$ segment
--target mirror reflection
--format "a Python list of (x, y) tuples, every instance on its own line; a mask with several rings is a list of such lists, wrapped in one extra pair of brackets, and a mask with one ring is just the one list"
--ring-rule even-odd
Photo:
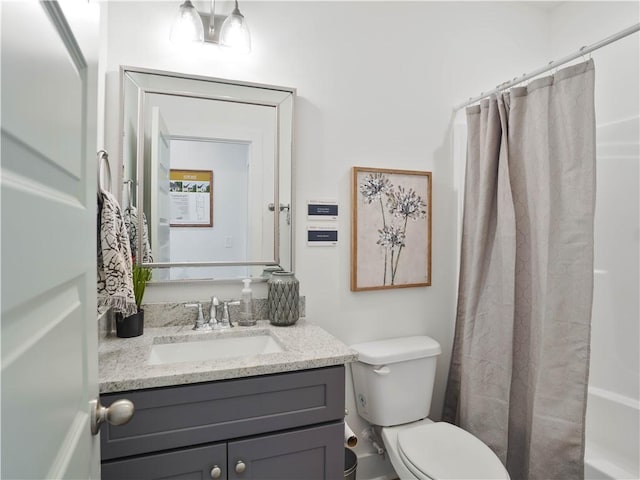
[(124, 189), (123, 203), (143, 211), (137, 218), (139, 231), (147, 230), (149, 247), (145, 248), (143, 236), (138, 236), (136, 261), (154, 268), (153, 281), (196, 279), (230, 279), (260, 276), (266, 266), (278, 265), (287, 270), (292, 269), (291, 161), (293, 90), (279, 87), (237, 83), (223, 80), (122, 67), (122, 152), (125, 185), (137, 187)]

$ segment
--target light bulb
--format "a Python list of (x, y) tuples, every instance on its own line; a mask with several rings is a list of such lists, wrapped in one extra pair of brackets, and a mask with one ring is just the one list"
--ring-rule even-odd
[(186, 45), (194, 42), (201, 43), (204, 41), (204, 31), (201, 19), (196, 9), (190, 0), (185, 0), (180, 7), (172, 28), (170, 37), (171, 41), (177, 44)]
[(246, 53), (251, 52), (251, 38), (248, 25), (244, 17), (240, 12), (238, 8), (237, 0), (236, 1), (235, 8), (231, 14), (226, 18), (221, 28), (220, 35), (220, 45), (239, 51)]

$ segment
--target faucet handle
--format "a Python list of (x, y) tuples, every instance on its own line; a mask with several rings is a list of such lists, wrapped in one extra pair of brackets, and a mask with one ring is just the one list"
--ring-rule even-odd
[(187, 304), (183, 305), (187, 308), (198, 308), (198, 317), (192, 330), (207, 330), (211, 327), (205, 323), (201, 302)]
[(221, 328), (225, 328), (234, 327), (230, 319), (229, 308), (227, 307), (235, 305), (240, 305), (241, 302), (238, 299), (233, 301), (223, 301), (222, 304), (223, 310), (222, 317), (219, 323)]
[(212, 328), (217, 328), (218, 324), (217, 317), (217, 309), (220, 304), (220, 303), (219, 299), (215, 296), (211, 296), (210, 314), (210, 318), (208, 323), (211, 327)]

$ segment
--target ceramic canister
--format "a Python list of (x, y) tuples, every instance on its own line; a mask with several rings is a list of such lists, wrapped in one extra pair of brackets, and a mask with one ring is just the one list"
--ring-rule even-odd
[(270, 324), (283, 326), (295, 324), (299, 318), (299, 282), (296, 278), (293, 272), (278, 271), (272, 273), (268, 281), (268, 312)]

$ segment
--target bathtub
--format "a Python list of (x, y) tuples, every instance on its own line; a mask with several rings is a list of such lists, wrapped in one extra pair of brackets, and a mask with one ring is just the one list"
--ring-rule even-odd
[(585, 480), (608, 479), (640, 479), (640, 442), (638, 436), (638, 430), (640, 422), (640, 402), (630, 398), (602, 389), (590, 386), (588, 390), (586, 421)]
[[(595, 269), (589, 381), (587, 399), (585, 445), (585, 480), (606, 479), (640, 479), (640, 386), (639, 359), (638, 355), (640, 334), (638, 319), (640, 315), (637, 295), (638, 287), (638, 270), (622, 267), (625, 262), (638, 261), (637, 246), (625, 247), (619, 255), (618, 250), (600, 245), (600, 249), (616, 252), (615, 258), (610, 256), (611, 269)], [(620, 221), (609, 227), (611, 231), (631, 231), (633, 223)], [(599, 174), (603, 174), (602, 184), (606, 185), (604, 173), (616, 171), (607, 161), (601, 161), (598, 167)], [(612, 217), (616, 215), (614, 205), (606, 206), (600, 199), (600, 215)], [(620, 174), (632, 175), (631, 171), (622, 169)], [(635, 169), (636, 179), (640, 172)], [(640, 164), (636, 159), (634, 166)]]

